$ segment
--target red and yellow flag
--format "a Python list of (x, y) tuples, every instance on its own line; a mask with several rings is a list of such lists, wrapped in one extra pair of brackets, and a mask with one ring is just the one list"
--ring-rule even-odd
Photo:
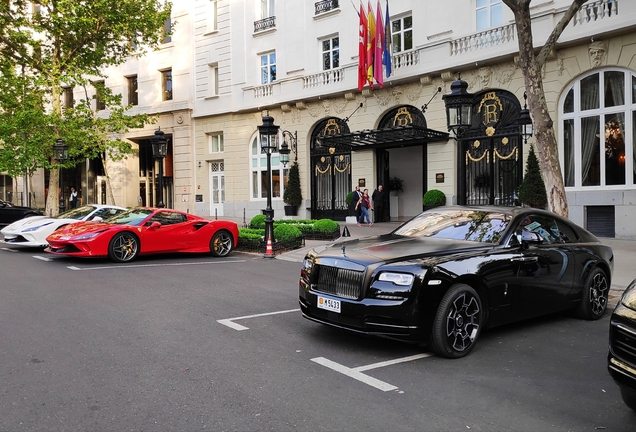
[(358, 74), (358, 90), (361, 91), (367, 79), (367, 49), (368, 25), (366, 15), (362, 3), (360, 4), (359, 23), (359, 51)]
[(367, 68), (367, 80), (370, 86), (373, 88), (374, 71), (373, 72), (374, 64), (374, 60), (376, 44), (376, 29), (375, 20), (372, 7), (369, 0), (368, 5), (368, 24), (367, 47), (367, 54), (366, 58)]

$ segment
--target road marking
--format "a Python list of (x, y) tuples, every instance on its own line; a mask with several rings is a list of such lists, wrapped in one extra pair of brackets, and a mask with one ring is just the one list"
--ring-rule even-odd
[(85, 267), (67, 266), (68, 269), (76, 271), (95, 270), (103, 270), (127, 268), (155, 267), (164, 266), (184, 266), (193, 265), (216, 264), (235, 263), (239, 263), (246, 262), (246, 260), (225, 260), (221, 261), (192, 262), (186, 263), (173, 263), (151, 264), (125, 265), (114, 265), (95, 267)]
[(272, 312), (252, 315), (230, 318), (226, 319), (217, 320), (217, 322), (223, 325), (227, 326), (236, 330), (241, 331), (249, 329), (250, 328), (233, 322), (235, 320), (239, 320), (274, 315), (300, 311), (299, 307), (297, 309), (288, 310)]
[(46, 257), (40, 256), (32, 256), (33, 258), (38, 259), (44, 261), (50, 262), (51, 260), (51, 259)]
[(364, 371), (392, 365), (411, 361), (432, 356), (432, 354), (418, 354), (416, 355), (380, 362), (368, 365), (350, 368), (322, 357), (313, 358), (312, 361), (371, 386), (385, 392), (397, 390), (399, 388), (395, 386), (362, 373)]
[(10, 248), (2, 248), (2, 250), (3, 250), (15, 253), (19, 251), (18, 250)]

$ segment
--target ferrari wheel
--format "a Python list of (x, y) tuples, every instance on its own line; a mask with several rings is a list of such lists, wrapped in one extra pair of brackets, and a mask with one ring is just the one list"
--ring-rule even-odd
[(588, 320), (596, 320), (602, 317), (607, 307), (610, 284), (605, 272), (599, 268), (595, 268), (588, 277), (583, 288), (582, 298), (577, 311), (577, 314), (580, 318)]
[(133, 233), (123, 232), (114, 236), (109, 244), (108, 255), (111, 260), (115, 262), (131, 262), (139, 253), (139, 240)]
[(438, 355), (447, 358), (458, 358), (466, 356), (474, 348), (481, 330), (484, 314), (479, 296), (475, 290), (466, 284), (455, 284), (447, 291), (441, 301), (434, 320), (429, 343), (430, 349)]
[(228, 255), (231, 251), (233, 247), (233, 240), (231, 234), (228, 232), (223, 230), (215, 233), (212, 238), (210, 242), (210, 250), (212, 255), (218, 257), (223, 257)]

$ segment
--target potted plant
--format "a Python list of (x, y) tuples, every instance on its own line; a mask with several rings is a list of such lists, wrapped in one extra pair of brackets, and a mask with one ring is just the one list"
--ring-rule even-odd
[(445, 205), (446, 203), (446, 198), (445, 194), (441, 191), (437, 189), (432, 189), (427, 191), (423, 197), (423, 204), (424, 210), (435, 207)]
[(526, 162), (526, 171), (523, 179), (519, 187), (519, 200), (521, 204), (533, 207), (545, 208), (547, 201), (547, 196), (545, 184), (542, 178), (538, 160), (532, 146), (531, 145)]
[(297, 211), (303, 200), (302, 196), (298, 163), (294, 162), (289, 170), (288, 181), (283, 194), (283, 199), (286, 204), (285, 209), (285, 215), (289, 216), (293, 216), (297, 215)]
[(391, 177), (389, 180), (389, 187), (390, 193), (395, 194), (396, 194), (403, 191), (403, 180), (397, 177)]

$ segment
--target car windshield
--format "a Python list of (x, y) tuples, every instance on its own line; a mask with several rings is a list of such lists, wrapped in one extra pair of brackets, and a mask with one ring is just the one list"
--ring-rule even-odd
[(72, 219), (81, 220), (92, 212), (95, 211), (95, 207), (86, 205), (88, 206), (84, 206), (77, 208), (71, 209), (65, 212), (55, 216), (55, 218), (62, 219)]
[(148, 209), (139, 209), (132, 209), (110, 218), (109, 218), (104, 221), (111, 224), (122, 225), (132, 225), (137, 226), (141, 225), (148, 216), (154, 212)]
[(499, 212), (490, 212), (481, 210), (451, 209), (432, 210), (419, 215), (395, 230), (392, 234), (414, 237), (432, 237), (488, 243), (498, 243), (502, 235), (512, 218), (510, 215)]

